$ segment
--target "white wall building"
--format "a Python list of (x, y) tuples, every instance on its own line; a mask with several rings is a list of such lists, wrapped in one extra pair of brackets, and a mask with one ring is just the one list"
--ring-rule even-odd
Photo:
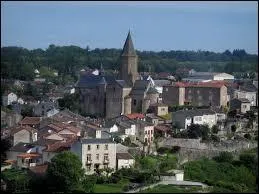
[(82, 162), (83, 168), (85, 168), (86, 172), (86, 174), (92, 174), (94, 173), (96, 169), (111, 168), (115, 170), (116, 170), (116, 143), (114, 142), (110, 139), (81, 139), (81, 140), (74, 143), (71, 148), (71, 151), (77, 154), (81, 160)]
[(14, 102), (16, 102), (18, 98), (17, 99), (17, 95), (12, 92), (8, 93), (4, 95), (3, 96), (2, 98), (3, 106), (7, 106), (10, 105)]
[(128, 168), (133, 167), (135, 163), (135, 159), (128, 153), (117, 153), (116, 157), (117, 161), (116, 168), (118, 170), (122, 168)]

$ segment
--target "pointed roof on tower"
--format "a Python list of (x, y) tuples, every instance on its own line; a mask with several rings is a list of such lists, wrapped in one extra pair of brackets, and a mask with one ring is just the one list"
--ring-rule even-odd
[(121, 56), (136, 56), (136, 54), (133, 44), (130, 31), (129, 29), (128, 35), (123, 48)]

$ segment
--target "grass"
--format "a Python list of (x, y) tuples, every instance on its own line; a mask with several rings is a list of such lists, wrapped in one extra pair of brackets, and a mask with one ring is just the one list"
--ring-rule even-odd
[(122, 189), (123, 185), (117, 184), (96, 184), (94, 187), (94, 193), (118, 193), (122, 192)]
[(172, 113), (171, 112), (165, 115), (159, 116), (166, 120), (168, 120), (172, 119)]
[(189, 193), (196, 192), (202, 189), (200, 188), (202, 187), (192, 186), (183, 186), (167, 185), (159, 185), (155, 187), (154, 188), (145, 190), (140, 192), (141, 193)]

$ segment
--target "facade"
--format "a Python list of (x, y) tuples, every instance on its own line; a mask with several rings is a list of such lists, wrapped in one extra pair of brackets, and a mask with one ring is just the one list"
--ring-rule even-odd
[(154, 112), (157, 116), (161, 116), (169, 114), (168, 113), (168, 105), (160, 103), (157, 103), (153, 105), (152, 104), (150, 108), (154, 110)]
[(110, 139), (80, 139), (82, 140), (78, 141), (72, 145), (71, 150), (79, 156), (82, 162), (83, 167), (86, 171), (86, 174), (93, 174), (97, 169), (110, 168), (116, 170), (116, 143), (114, 142)]
[(190, 104), (196, 106), (215, 106), (217, 107), (222, 106), (226, 106), (227, 104), (227, 87), (222, 83), (183, 83), (179, 82), (169, 86), (164, 86), (163, 91), (163, 103), (167, 104), (168, 105), (181, 105)]
[(159, 96), (158, 92), (151, 84), (152, 80), (141, 80), (137, 70), (138, 68), (138, 58), (133, 45), (130, 32), (129, 32), (119, 59), (120, 67), (120, 71), (117, 79), (115, 79), (115, 76), (111, 76), (105, 75), (102, 65), (98, 74), (94, 74), (87, 72), (82, 72), (79, 80), (76, 85), (76, 89), (79, 91), (80, 97), (80, 101), (81, 109), (87, 114), (99, 116), (107, 118), (113, 118), (119, 116), (123, 114), (129, 114), (139, 112), (145, 112), (148, 108), (150, 104), (156, 103)]
[(117, 153), (116, 156), (116, 170), (118, 170), (122, 168), (129, 168), (134, 166), (135, 162), (134, 158), (128, 153)]
[(26, 143), (31, 143), (37, 141), (37, 130), (29, 126), (19, 126), (12, 129), (11, 128), (11, 133), (12, 145), (14, 146), (19, 143), (21, 142)]
[(49, 117), (54, 115), (58, 113), (59, 112), (57, 108), (57, 106), (58, 106), (56, 102), (49, 101), (45, 102), (44, 101), (37, 104), (33, 107), (33, 114), (36, 116)]
[(210, 109), (194, 109), (190, 110), (183, 110), (177, 111), (172, 113), (172, 122), (173, 126), (174, 126), (181, 129), (186, 129), (192, 124), (207, 125), (211, 128), (214, 124), (215, 126), (219, 120), (225, 119), (224, 114), (225, 113), (215, 111)]
[(244, 98), (234, 98), (236, 99), (232, 99), (230, 102), (230, 111), (237, 110), (237, 112), (243, 113), (247, 113), (245, 112), (250, 111), (250, 108), (251, 104), (249, 100)]
[(244, 99), (244, 98), (249, 100), (251, 104), (251, 106), (258, 106), (257, 91), (254, 91), (242, 89), (243, 90), (239, 89), (237, 90), (235, 90), (234, 93), (234, 98), (243, 99)]
[(234, 76), (231, 75), (226, 73), (207, 72), (191, 72), (188, 77), (182, 79), (183, 81), (190, 82), (207, 82), (215, 80), (219, 81), (222, 80), (234, 80)]
[(18, 99), (17, 95), (11, 92), (9, 93), (7, 93), (2, 96), (2, 100), (3, 106), (7, 106), (12, 104), (12, 103), (17, 101)]

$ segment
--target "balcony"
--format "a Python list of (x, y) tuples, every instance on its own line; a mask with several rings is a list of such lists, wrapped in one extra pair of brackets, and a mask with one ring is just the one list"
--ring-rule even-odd
[(109, 158), (105, 158), (103, 162), (105, 164), (109, 163)]
[(87, 160), (86, 163), (86, 165), (91, 165), (92, 164), (92, 160)]

